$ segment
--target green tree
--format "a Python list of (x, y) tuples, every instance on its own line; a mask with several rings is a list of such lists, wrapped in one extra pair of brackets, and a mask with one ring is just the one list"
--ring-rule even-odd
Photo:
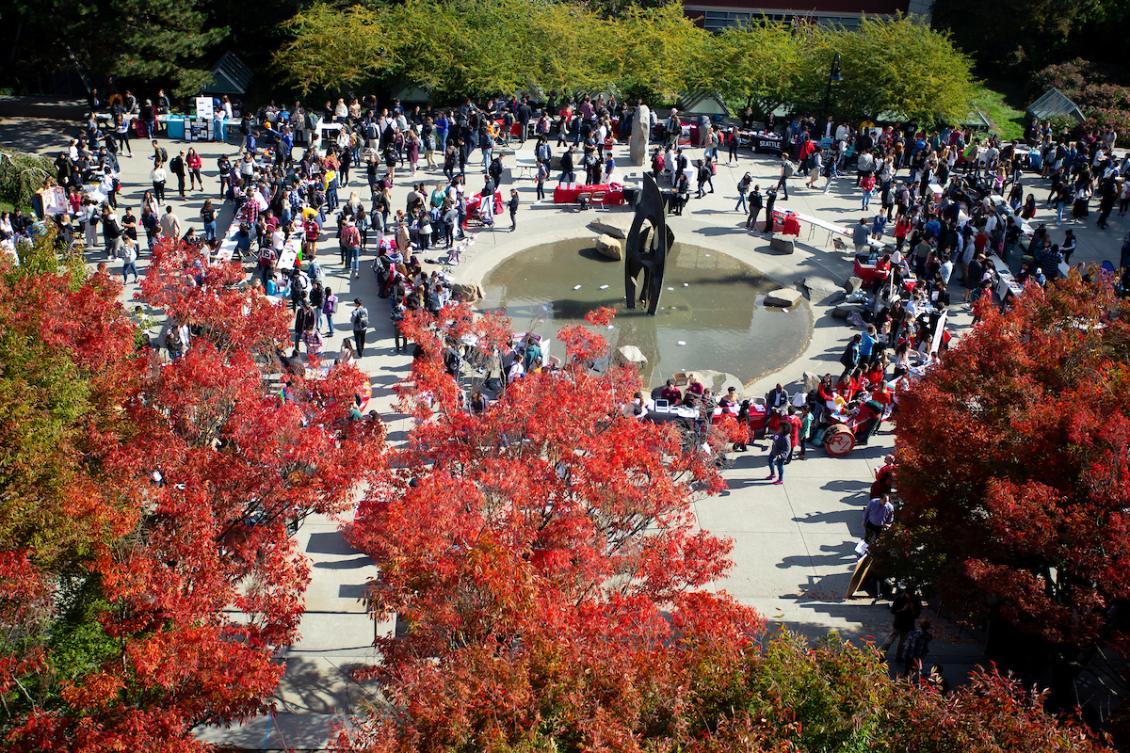
[(151, 81), (173, 81), (173, 93), (178, 96), (190, 96), (198, 92), (209, 78), (208, 55), (217, 44), (226, 38), (228, 31), (225, 26), (211, 24), (199, 0), (121, 0), (114, 4), (114, 12), (109, 16), (117, 32), (107, 51), (113, 61), (110, 70), (120, 76)]
[(764, 117), (794, 97), (802, 66), (809, 61), (809, 51), (787, 25), (766, 21), (726, 28), (711, 40), (712, 66), (696, 85), (717, 91), (733, 104), (753, 107)]
[(974, 93), (970, 59), (954, 46), (948, 35), (931, 29), (920, 22), (906, 17), (887, 19), (864, 19), (857, 31), (839, 27), (811, 27), (803, 32), (803, 43), (812, 51), (796, 91), (795, 104), (806, 109), (822, 109), (834, 54), (840, 53), (842, 80), (832, 86), (831, 109), (833, 113), (853, 118), (886, 116), (932, 124), (937, 121), (954, 121), (967, 116)]
[(697, 26), (684, 13), (681, 4), (674, 3), (655, 8), (631, 7), (617, 18), (609, 30), (608, 43), (599, 48), (599, 53), (591, 55), (593, 65), (605, 67), (608, 80), (618, 86), (625, 95), (672, 100), (686, 90), (689, 83), (703, 81), (711, 39), (710, 34)]
[(41, 156), (8, 151), (0, 148), (0, 205), (8, 205), (12, 208), (28, 209), (32, 207), (32, 198), (37, 190), (41, 189), (45, 179), (54, 176), (54, 169), (50, 160)]
[(370, 81), (396, 66), (397, 62), (388, 43), (390, 35), (379, 11), (356, 5), (342, 10), (326, 2), (317, 2), (289, 19), (283, 26), (290, 39), (277, 50), (274, 61), (286, 80), (306, 95), (313, 90), (331, 90), (356, 86)]
[(156, 85), (171, 83), (175, 94), (188, 96), (195, 93), (207, 78), (210, 59), (216, 45), (227, 37), (227, 28), (208, 16), (204, 0), (48, 0), (43, 3), (17, 2), (0, 25), (0, 36), (9, 50), (9, 66), (0, 66), (13, 83), (34, 91), (47, 73), (73, 69), (75, 62), (96, 77), (108, 74)]
[(1095, 32), (1110, 24), (1125, 21), (1130, 10), (1124, 0), (1074, 0), (1067, 2), (1051, 0), (936, 0), (932, 15), (934, 26), (951, 32), (960, 46), (974, 55), (986, 73), (1005, 67), (1032, 70), (1062, 59), (1069, 48), (1081, 46), (1090, 54), (1102, 54), (1102, 50), (1087, 47), (1088, 40), (1093, 44)]

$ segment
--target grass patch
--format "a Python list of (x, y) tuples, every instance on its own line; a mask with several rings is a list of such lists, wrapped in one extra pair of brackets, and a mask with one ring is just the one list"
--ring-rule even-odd
[(1025, 114), (1023, 110), (1017, 109), (1011, 105), (1004, 94), (981, 85), (976, 88), (976, 93), (973, 99), (973, 106), (984, 114), (992, 124), (991, 130), (1005, 140), (1013, 140), (1022, 138), (1024, 134), (1024, 126)]

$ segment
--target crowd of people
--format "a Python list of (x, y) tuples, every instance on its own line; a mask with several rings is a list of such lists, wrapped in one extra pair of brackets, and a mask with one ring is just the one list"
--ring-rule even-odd
[[(293, 342), (279, 358), (288, 369), (321, 359), (326, 339), (345, 327), (351, 332), (335, 359), (344, 363), (367, 355), (371, 303), (345, 293), (348, 280), (371, 268), (380, 300), (386, 300), (396, 354), (410, 350), (399, 325), (412, 310), (439, 311), (453, 296), (453, 282), (445, 268), (459, 265), (473, 226), (492, 229), (501, 210), (516, 230), (520, 199), (503, 161), (505, 151), (533, 140), (536, 198), (543, 201), (547, 182), (598, 184), (618, 179), (614, 146), (627, 140), (639, 110), (611, 96), (551, 97), (539, 106), (526, 97), (499, 98), (431, 110), (346, 96), (315, 110), (271, 104), (236, 118), (230, 101), (217, 102), (211, 137), (222, 142), (238, 133), (239, 153), (217, 158), (218, 186), (205, 187), (203, 162), (195, 147), (177, 148), (156, 138), (169, 103), (163, 93), (141, 102), (129, 92), (113, 99), (108, 120), (91, 117), (53, 162), (54, 172), (44, 187), (62, 187), (67, 203), (37, 218), (17, 211), (0, 215), (0, 242), (9, 245), (54, 223), (60, 244), (119, 261), (123, 280), (138, 280), (138, 257), (164, 238), (186, 240), (218, 259), (227, 243), (234, 259), (254, 265), (252, 283), (294, 310)], [(787, 464), (804, 460), (834, 427), (846, 427), (862, 445), (896, 414), (899, 395), (943, 352), (949, 337), (940, 324), (953, 304), (995, 296), (1002, 279), (995, 257), (1013, 269), (1016, 283), (1048, 284), (1070, 266), (1079, 241), (1069, 224), (1086, 222), (1097, 199), (1099, 229), (1130, 209), (1130, 158), (1115, 156), (1115, 133), (1054, 134), (1046, 124), (1033, 123), (1025, 142), (1008, 143), (959, 128), (924, 129), (796, 118), (767, 128), (778, 133), (783, 149), (764, 188), (748, 171), (737, 182), (737, 210), (752, 233), (773, 233), (776, 209), (798, 191), (859, 190), (861, 219), (848, 230), (854, 250), (875, 273), (857, 292), (839, 372), (811, 378), (791, 392), (778, 384), (764, 396), (746, 397), (734, 386), (717, 395), (692, 374), (684, 384), (672, 380), (625, 406), (625, 413), (645, 420), (656, 401), (693, 410), (697, 439), (717, 414), (749, 427), (749, 438), (735, 440), (731, 450), (741, 453), (763, 436), (770, 484), (782, 484)], [(733, 164), (752, 113), (730, 126), (707, 125), (688, 146), (679, 112), (660, 119), (652, 110), (646, 127), (653, 141), (650, 169), (666, 190), (669, 212), (680, 216), (691, 201), (716, 192), (715, 181), (723, 148)], [(443, 361), (455, 380), (476, 373), (460, 407), (481, 414), (509, 382), (558, 366), (537, 334), (525, 332), (497, 353), (483, 355), (468, 343), (447, 342)], [(897, 645), (895, 659), (906, 673), (923, 673), (932, 632), (917, 596), (904, 588), (893, 599), (894, 627), (882, 650)], [(873, 482), (862, 518), (864, 546), (882, 535), (898, 511), (891, 457)], [(121, 158), (133, 156), (135, 120), (142, 121), (150, 163), (148, 184), (137, 207), (122, 205)], [(175, 360), (189, 348), (193, 334), (183, 323), (166, 322), (158, 341)], [(197, 216), (200, 233), (173, 210), (170, 197), (206, 196)], [(1041, 204), (1056, 213), (1056, 221), (1029, 228)], [(345, 280), (327, 278), (333, 246)], [(1130, 269), (1130, 235), (1126, 237), (1119, 266)], [(224, 208), (234, 215), (229, 232), (219, 226)], [(1048, 185), (1042, 203), (1038, 196), (1036, 175)], [(958, 283), (966, 291), (959, 301), (950, 291)]]

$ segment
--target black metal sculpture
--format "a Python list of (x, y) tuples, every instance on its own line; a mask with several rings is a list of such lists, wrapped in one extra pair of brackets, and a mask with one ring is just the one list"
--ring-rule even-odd
[(637, 278), (641, 270), (644, 274), (639, 299), (640, 304), (646, 302), (649, 315), (655, 315), (663, 288), (663, 282), (666, 259), (674, 241), (674, 234), (665, 221), (665, 204), (657, 184), (652, 176), (645, 174), (642, 187), (636, 205), (636, 214), (626, 239), (625, 256), (625, 288), (626, 304), (629, 309), (634, 309), (636, 301)]

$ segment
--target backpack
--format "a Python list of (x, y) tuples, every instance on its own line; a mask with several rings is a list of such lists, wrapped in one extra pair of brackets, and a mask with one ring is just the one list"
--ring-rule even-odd
[(796, 170), (795, 164), (791, 161), (786, 161), (784, 165), (783, 170), (785, 177), (792, 177)]

